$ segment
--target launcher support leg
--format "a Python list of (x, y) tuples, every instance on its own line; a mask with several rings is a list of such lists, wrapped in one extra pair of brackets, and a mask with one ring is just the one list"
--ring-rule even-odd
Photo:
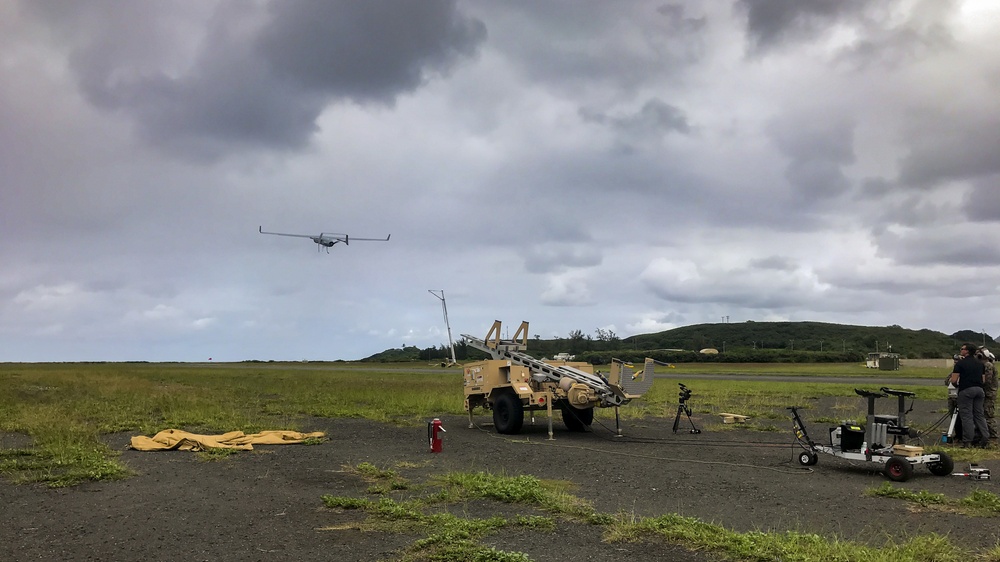
[(471, 429), (475, 427), (473, 420), (472, 408), (470, 407), (468, 411), (469, 417), (469, 424), (468, 428)]
[(553, 424), (552, 417), (553, 419), (552, 404), (552, 394), (548, 392), (546, 401), (548, 422), (548, 440), (554, 440)]
[(619, 407), (615, 406), (616, 429), (616, 437), (621, 437), (623, 436), (621, 431), (620, 424)]

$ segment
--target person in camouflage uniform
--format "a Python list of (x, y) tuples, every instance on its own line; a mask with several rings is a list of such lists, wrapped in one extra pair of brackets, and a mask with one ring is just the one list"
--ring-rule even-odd
[[(951, 384), (951, 374), (949, 373), (944, 380), (945, 385), (948, 386), (949, 391), (947, 401), (949, 415), (953, 414), (957, 408), (957, 387)], [(952, 357), (955, 364), (962, 358), (957, 354)]]
[(987, 349), (983, 347), (976, 352), (976, 357), (983, 362), (985, 371), (985, 380), (983, 387), (985, 395), (984, 406), (984, 412), (987, 422), (989, 433), (989, 442), (992, 442), (998, 438), (997, 427), (995, 416), (995, 408), (998, 390), (998, 377), (996, 368), (994, 364), (994, 355)]

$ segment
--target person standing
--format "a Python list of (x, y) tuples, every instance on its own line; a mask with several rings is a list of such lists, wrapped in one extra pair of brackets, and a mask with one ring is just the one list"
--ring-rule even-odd
[[(958, 402), (959, 414), (962, 424), (962, 447), (985, 446), (988, 442), (989, 430), (986, 421), (984, 409), (985, 394), (983, 387), (985, 380), (985, 367), (974, 355), (977, 348), (974, 344), (964, 343), (959, 351), (961, 358), (954, 366), (950, 381), (958, 387)], [(976, 440), (976, 431), (980, 433), (980, 439)]]
[(984, 412), (989, 432), (989, 444), (998, 438), (997, 428), (995, 416), (995, 406), (997, 397), (998, 385), (998, 378), (996, 368), (994, 362), (995, 356), (987, 349), (983, 347), (976, 352), (976, 357), (984, 364)]

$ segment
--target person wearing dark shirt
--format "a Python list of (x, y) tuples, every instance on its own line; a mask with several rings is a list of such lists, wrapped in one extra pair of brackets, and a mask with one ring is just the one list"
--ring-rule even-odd
[[(985, 370), (983, 364), (973, 355), (977, 348), (974, 344), (964, 343), (960, 349), (961, 359), (955, 363), (950, 381), (958, 387), (958, 404), (959, 414), (962, 424), (962, 447), (979, 446), (986, 446), (989, 432), (985, 417), (984, 406), (985, 394), (983, 388), (985, 380)], [(976, 431), (981, 437), (976, 441)]]

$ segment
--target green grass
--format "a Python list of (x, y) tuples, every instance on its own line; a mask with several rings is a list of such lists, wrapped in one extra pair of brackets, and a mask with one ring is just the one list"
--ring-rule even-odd
[(397, 471), (389, 469), (380, 469), (370, 463), (362, 463), (355, 467), (348, 467), (347, 471), (353, 471), (360, 475), (363, 479), (371, 484), (368, 489), (368, 493), (373, 494), (385, 494), (399, 490), (404, 490), (410, 487), (410, 483), (399, 475)]
[(224, 461), (235, 455), (239, 452), (237, 449), (223, 448), (209, 448), (195, 453), (200, 460), (210, 462)]
[(514, 504), (525, 504), (532, 505), (549, 512), (588, 520), (595, 514), (590, 504), (567, 492), (569, 483), (564, 483), (540, 480), (533, 476), (525, 475), (511, 477), (483, 472), (476, 473), (451, 473), (432, 480), (443, 489), (438, 496), (443, 500), (452, 501), (466, 501), (472, 499), (485, 499)]
[[(485, 518), (466, 518), (447, 513), (431, 512), (431, 507), (476, 498), (485, 498), (483, 485), (488, 481), (506, 491), (500, 497), (530, 502), (545, 498), (545, 492), (537, 480), (530, 482), (531, 478), (513, 481), (481, 475), (448, 474), (440, 484), (445, 489), (421, 498), (399, 501), (386, 497), (374, 500), (325, 495), (321, 498), (325, 506), (332, 508), (364, 510), (369, 517), (360, 527), (364, 531), (403, 532), (425, 535), (407, 548), (401, 560), (407, 561), (426, 560), (463, 562), (471, 560), (507, 562), (529, 562), (530, 558), (523, 553), (499, 550), (481, 545), (478, 540), (505, 527), (514, 526), (551, 530), (555, 522), (548, 518), (535, 516), (519, 516), (512, 520), (497, 516)], [(353, 471), (366, 481), (400, 477), (393, 471), (380, 470), (368, 463), (361, 463)]]
[(18, 482), (44, 482), (52, 486), (66, 486), (89, 480), (121, 478), (129, 473), (116, 459), (117, 455), (101, 442), (100, 435), (121, 432), (151, 435), (169, 427), (211, 434), (237, 430), (252, 433), (269, 429), (299, 429), (304, 417), (354, 417), (394, 423), (415, 423), (430, 414), (462, 414), (461, 372), (414, 374), (401, 369), (367, 370), (331, 363), (328, 369), (304, 369), (299, 365), (261, 365), (113, 364), (0, 364), (0, 432), (26, 434), (33, 443), (27, 454), (0, 454), (0, 473)]
[(950, 499), (944, 494), (921, 491), (914, 492), (896, 487), (887, 482), (877, 487), (866, 490), (866, 495), (877, 497), (884, 497), (902, 500), (922, 507), (961, 513), (968, 516), (987, 517), (995, 517), (1000, 516), (1000, 496), (985, 490), (974, 490), (964, 497), (957, 499)]
[(631, 542), (654, 536), (693, 550), (707, 550), (734, 560), (765, 561), (820, 561), (891, 562), (925, 561), (956, 562), (973, 559), (971, 554), (942, 536), (932, 535), (920, 536), (901, 543), (891, 543), (876, 547), (862, 545), (848, 541), (832, 540), (815, 534), (792, 532), (757, 532), (739, 533), (728, 530), (720, 526), (677, 515), (666, 515), (648, 518), (635, 518), (623, 514), (607, 530), (605, 537), (610, 542)]
[[(613, 543), (664, 540), (691, 550), (708, 552), (727, 560), (770, 561), (814, 561), (899, 562), (995, 560), (998, 548), (977, 554), (964, 549), (942, 536), (931, 534), (876, 546), (827, 538), (816, 534), (796, 532), (737, 532), (693, 518), (672, 514), (655, 517), (640, 517), (624, 512), (613, 515), (594, 512), (587, 502), (568, 493), (571, 483), (543, 481), (531, 476), (506, 476), (482, 472), (445, 474), (429, 482), (424, 496), (401, 501), (384, 498), (377, 500), (323, 495), (322, 501), (329, 508), (365, 511), (367, 518), (358, 526), (363, 531), (408, 532), (422, 537), (406, 548), (401, 561), (432, 560), (442, 562), (461, 562), (475, 560), (530, 561), (528, 554), (496, 550), (479, 544), (482, 539), (504, 528), (515, 526), (527, 528), (531, 532), (555, 530), (556, 522), (551, 516), (518, 515), (511, 519), (495, 516), (483, 519), (431, 512), (438, 505), (473, 502), (488, 510), (480, 501), (487, 500), (533, 508), (577, 522), (601, 526), (602, 541)], [(903, 499), (920, 498), (926, 505), (947, 502), (937, 494), (911, 493), (885, 485), (870, 494)], [(977, 492), (955, 504), (973, 502), (992, 504), (996, 497), (985, 498)], [(372, 470), (359, 465), (355, 472), (363, 476)]]

